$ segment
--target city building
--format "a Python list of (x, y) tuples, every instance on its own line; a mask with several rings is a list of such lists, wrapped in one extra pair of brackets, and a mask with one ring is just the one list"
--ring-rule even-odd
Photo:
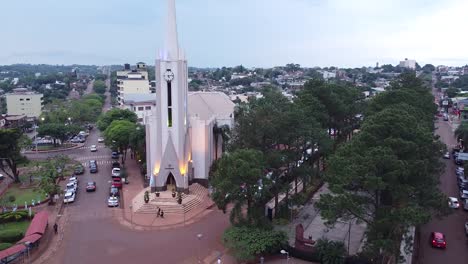
[(152, 93), (148, 94), (124, 94), (121, 103), (120, 109), (127, 109), (135, 113), (138, 118), (138, 122), (142, 124), (146, 124), (146, 117), (151, 115), (152, 111), (156, 105), (156, 93)]
[(154, 92), (151, 87), (146, 66), (146, 64), (142, 62), (138, 62), (135, 69), (131, 69), (129, 64), (125, 64), (123, 71), (117, 71), (117, 81), (118, 95), (117, 99), (121, 107), (123, 104), (123, 99), (125, 94), (148, 94)]
[(164, 49), (159, 52), (159, 56), (155, 64), (155, 68), (157, 84), (156, 95), (156, 106), (152, 113), (146, 120), (147, 174), (150, 179), (151, 191), (161, 191), (173, 189), (179, 191), (188, 192), (188, 187), (192, 182), (207, 183), (209, 169), (213, 161), (221, 155), (222, 136), (214, 133), (215, 126), (232, 126), (234, 119), (234, 104), (225, 93), (213, 92), (207, 93), (199, 92), (188, 94), (188, 71), (187, 62), (184, 52), (179, 48), (177, 32), (175, 5), (175, 0), (168, 0), (168, 16)]
[(37, 118), (41, 115), (42, 111), (43, 103), (43, 94), (37, 93), (27, 89), (28, 88), (15, 88), (12, 93), (8, 93), (5, 95), (6, 99), (7, 109), (7, 115), (25, 115), (28, 119), (32, 119)]
[(399, 65), (400, 67), (414, 70), (416, 69), (416, 61), (414, 60), (408, 60), (406, 57), (404, 61), (400, 61)]

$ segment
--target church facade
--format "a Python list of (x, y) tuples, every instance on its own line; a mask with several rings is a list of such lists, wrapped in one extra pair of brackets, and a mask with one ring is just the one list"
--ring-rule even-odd
[(213, 161), (219, 157), (221, 140), (220, 135), (213, 133), (215, 127), (222, 126), (232, 127), (234, 123), (234, 105), (227, 95), (217, 92), (204, 92), (188, 93), (188, 67), (184, 52), (180, 48), (178, 42), (175, 5), (175, 0), (168, 0), (168, 9), (164, 50), (161, 50), (155, 64), (156, 78), (156, 105), (146, 120), (147, 174), (150, 178), (150, 186), (152, 191), (159, 191), (172, 190), (188, 192), (188, 187), (191, 182), (207, 182), (209, 169)]

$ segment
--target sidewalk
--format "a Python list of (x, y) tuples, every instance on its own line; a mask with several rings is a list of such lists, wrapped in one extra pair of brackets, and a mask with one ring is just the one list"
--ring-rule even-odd
[(319, 200), (321, 194), (329, 193), (328, 185), (324, 184), (314, 195), (310, 201), (306, 204), (304, 206), (297, 217), (288, 225), (276, 227), (279, 230), (285, 231), (288, 235), (290, 245), (294, 247), (295, 239), (295, 228), (298, 224), (302, 224), (304, 228), (304, 237), (312, 236), (313, 241), (322, 238), (327, 238), (331, 240), (344, 242), (347, 249), (348, 247), (348, 240), (350, 240), (349, 251), (350, 255), (356, 254), (360, 250), (366, 229), (366, 225), (362, 224), (358, 224), (354, 221), (349, 222), (347, 221), (338, 221), (334, 226), (330, 228), (325, 225), (325, 220), (321, 217), (318, 209), (314, 207), (315, 201)]

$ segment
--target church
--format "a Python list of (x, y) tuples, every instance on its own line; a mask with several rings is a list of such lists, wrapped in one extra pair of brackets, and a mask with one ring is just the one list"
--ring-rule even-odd
[(150, 115), (146, 117), (146, 146), (147, 174), (150, 179), (151, 192), (173, 190), (188, 193), (190, 183), (197, 182), (206, 186), (210, 167), (214, 160), (218, 159), (222, 152), (221, 145), (223, 139), (219, 133), (215, 133), (216, 128), (223, 127), (233, 128), (234, 122), (234, 109), (235, 105), (226, 94), (219, 92), (188, 92), (188, 66), (184, 51), (179, 47), (176, 18), (175, 0), (167, 0), (168, 8), (164, 48), (160, 52), (155, 64), (156, 88), (156, 105)]

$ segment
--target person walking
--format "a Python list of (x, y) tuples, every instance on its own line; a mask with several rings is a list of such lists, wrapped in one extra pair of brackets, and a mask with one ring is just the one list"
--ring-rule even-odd
[(158, 206), (157, 216), (158, 218), (161, 214), (161, 210)]
[(53, 227), (55, 234), (58, 234), (58, 225), (56, 222)]
[(161, 211), (160, 215), (162, 219), (164, 217), (164, 213), (161, 209)]

